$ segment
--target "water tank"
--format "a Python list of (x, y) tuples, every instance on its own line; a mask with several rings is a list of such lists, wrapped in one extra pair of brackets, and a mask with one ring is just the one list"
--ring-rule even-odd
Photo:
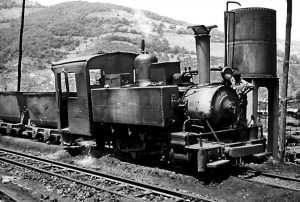
[(244, 8), (240, 9), (231, 10), (229, 14), (228, 35), (228, 44), (229, 48), (228, 53), (228, 66), (231, 66), (235, 70), (239, 71), (244, 77), (276, 77), (276, 11), (271, 9), (263, 8)]

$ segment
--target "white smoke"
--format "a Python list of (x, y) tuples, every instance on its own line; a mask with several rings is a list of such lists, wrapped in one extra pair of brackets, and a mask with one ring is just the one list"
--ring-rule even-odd
[(151, 24), (151, 20), (145, 16), (142, 10), (138, 9), (136, 9), (135, 12), (134, 17), (137, 22), (137, 26), (139, 27), (146, 39), (147, 41), (147, 39), (150, 35), (152, 32), (153, 28)]

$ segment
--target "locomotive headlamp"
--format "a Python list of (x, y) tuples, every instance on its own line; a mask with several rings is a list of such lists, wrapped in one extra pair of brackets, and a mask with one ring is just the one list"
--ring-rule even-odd
[(233, 70), (229, 67), (224, 67), (221, 72), (222, 77), (223, 79), (228, 81), (232, 78), (233, 74)]

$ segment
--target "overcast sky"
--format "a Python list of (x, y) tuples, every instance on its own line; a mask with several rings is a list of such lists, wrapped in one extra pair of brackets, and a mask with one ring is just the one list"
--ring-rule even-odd
[[(213, 25), (214, 24), (218, 25), (219, 29), (223, 31), (223, 26), (224, 22), (223, 18), (224, 14), (223, 13), (226, 7), (226, 0), (87, 0), (93, 2), (102, 2), (116, 4), (134, 8), (149, 10), (161, 15), (167, 16), (175, 19), (184, 21), (195, 24)], [(238, 2), (242, 4), (241, 8), (242, 7), (262, 7), (271, 8), (277, 11), (277, 38), (285, 39), (286, 13), (286, 0), (239, 0)], [(300, 41), (300, 0), (293, 0), (293, 13), (292, 40)], [(44, 5), (48, 6), (71, 0), (34, 0)], [(239, 8), (239, 6), (231, 4), (229, 9)]]

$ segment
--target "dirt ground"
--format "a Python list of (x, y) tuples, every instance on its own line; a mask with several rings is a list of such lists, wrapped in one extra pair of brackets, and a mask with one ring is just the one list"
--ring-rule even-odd
[[(183, 169), (174, 165), (169, 165), (162, 168), (160, 164), (152, 163), (150, 159), (146, 163), (142, 162), (137, 165), (108, 153), (102, 153), (92, 156), (86, 154), (91, 152), (85, 152), (85, 154), (73, 157), (65, 150), (58, 146), (50, 147), (45, 144), (32, 142), (27, 140), (12, 140), (8, 137), (0, 137), (0, 147), (12, 148), (31, 153), (47, 158), (61, 161), (95, 169), (107, 173), (147, 183), (153, 185), (190, 193), (195, 193), (217, 201), (299, 201), (300, 197), (300, 193), (274, 188), (264, 185), (248, 182), (228, 175), (230, 168), (217, 171), (218, 173), (210, 172), (200, 175), (194, 173), (190, 173), (188, 168)], [(17, 176), (14, 176), (12, 171), (8, 173), (0, 171), (0, 186), (11, 186), (17, 189), (21, 189), (33, 199), (37, 201), (76, 201), (76, 198), (68, 198), (64, 196), (56, 189), (52, 189), (38, 182), (26, 179), (22, 179)], [(292, 164), (281, 164), (271, 159), (262, 164), (250, 164), (249, 166), (260, 169), (264, 171), (279, 173), (294, 177), (300, 175), (300, 166)], [(102, 198), (101, 201), (114, 200)]]

